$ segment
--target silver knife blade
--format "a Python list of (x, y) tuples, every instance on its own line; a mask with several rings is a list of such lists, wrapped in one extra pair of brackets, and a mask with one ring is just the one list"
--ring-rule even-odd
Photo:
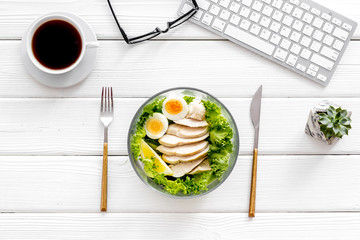
[(258, 148), (259, 127), (260, 121), (261, 104), (262, 94), (262, 85), (261, 85), (255, 94), (252, 100), (250, 110), (251, 119), (255, 129), (255, 135), (254, 144), (254, 148)]

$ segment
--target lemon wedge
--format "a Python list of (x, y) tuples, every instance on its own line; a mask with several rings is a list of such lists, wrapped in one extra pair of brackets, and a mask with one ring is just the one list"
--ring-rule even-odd
[[(154, 150), (142, 139), (141, 142), (140, 146), (141, 150), (141, 157), (143, 158), (150, 159), (154, 158), (155, 159), (154, 161), (155, 169), (158, 173), (162, 173), (166, 175), (173, 175), (173, 173), (171, 169), (168, 166)], [(153, 177), (151, 173), (146, 172), (146, 173), (149, 177)]]

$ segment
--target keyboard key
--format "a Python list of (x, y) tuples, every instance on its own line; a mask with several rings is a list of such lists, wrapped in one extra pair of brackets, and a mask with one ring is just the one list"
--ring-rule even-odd
[(283, 20), (282, 23), (288, 26), (292, 26), (290, 25), (292, 24), (294, 19), (291, 17), (287, 15), (286, 15)]
[(243, 5), (250, 7), (252, 2), (252, 0), (242, 0)]
[(238, 25), (241, 19), (238, 15), (233, 14), (230, 19), (230, 23), (235, 24), (233, 25)]
[(319, 67), (313, 64), (310, 64), (309, 69), (310, 69), (316, 72), (319, 70)]
[(293, 8), (293, 6), (291, 4), (287, 3), (285, 3), (282, 9), (282, 11), (287, 12), (285, 13), (290, 14)]
[(337, 60), (339, 56), (339, 52), (336, 51), (326, 46), (324, 46), (321, 51), (320, 54), (329, 58), (335, 61)]
[(272, 12), (273, 12), (273, 8), (269, 6), (265, 6), (262, 12), (263, 14), (267, 16), (271, 16)]
[(275, 32), (278, 32), (280, 29), (281, 25), (278, 23), (274, 21), (273, 21), (270, 27), (270, 31), (271, 30)]
[(221, 32), (222, 32), (226, 24), (227, 23), (223, 21), (218, 18), (216, 18), (213, 23), (212, 25), (212, 29), (213, 28)]
[(285, 36), (283, 37), (288, 38), (290, 34), (291, 30), (290, 28), (284, 26), (284, 28), (283, 26), (280, 32), (280, 35)]
[(275, 47), (271, 44), (242, 30), (231, 25), (228, 25), (226, 28), (224, 33), (229, 36), (250, 46), (268, 55), (272, 55), (273, 51), (274, 51)]
[(219, 5), (225, 8), (227, 8), (229, 5), (230, 4), (230, 0), (220, 0), (219, 4), (221, 4)]
[(256, 12), (252, 12), (250, 18), (250, 20), (256, 23), (260, 20), (261, 15), (260, 14)]
[(314, 16), (309, 13), (305, 13), (303, 17), (303, 21), (309, 24), (311, 24), (312, 20)]
[(323, 29), (325, 32), (330, 33), (331, 33), (334, 27), (335, 26), (329, 23), (325, 23)]
[(333, 18), (332, 21), (334, 24), (340, 26), (342, 22), (340, 22), (342, 21), (336, 18)]
[(198, 21), (200, 20), (204, 12), (202, 10), (198, 10), (192, 18)]
[(306, 73), (313, 77), (315, 77), (317, 73), (317, 72), (314, 71), (310, 69), (308, 69)]
[(301, 38), (301, 34), (295, 31), (293, 31), (290, 37), (291, 40), (295, 42), (299, 42), (300, 38)]
[(327, 34), (324, 38), (323, 43), (329, 46), (331, 46), (334, 40), (334, 38), (332, 36), (328, 35)]
[(295, 9), (292, 14), (293, 16), (299, 19), (301, 19), (301, 18), (303, 14), (303, 10), (299, 9), (300, 8), (295, 8)]
[(306, 47), (310, 47), (309, 46), (311, 42), (311, 39), (305, 36), (303, 36), (301, 40), (300, 44)]
[(275, 51), (274, 56), (274, 57), (280, 61), (284, 62), (288, 54), (288, 52), (282, 49), (279, 48)]
[(349, 33), (348, 32), (341, 29), (337, 27), (336, 27), (333, 33), (334, 36), (344, 41), (346, 41), (349, 35)]
[(280, 22), (283, 16), (283, 13), (279, 11), (275, 11), (272, 17), (274, 19)]
[(301, 71), (304, 72), (305, 72), (306, 68), (306, 67), (300, 64), (297, 64), (296, 68)]
[(206, 13), (205, 14), (201, 22), (205, 24), (206, 25), (210, 25), (213, 19), (213, 16), (209, 15), (211, 14)]
[(331, 61), (315, 53), (314, 53), (311, 58), (311, 62), (312, 62), (330, 71), (331, 71), (334, 65), (334, 62)]
[(345, 23), (341, 26), (348, 31), (351, 31), (352, 30), (352, 26), (346, 23)]
[(341, 51), (344, 45), (344, 43), (342, 41), (338, 40), (336, 40), (333, 46), (336, 50)]
[(293, 44), (290, 50), (291, 52), (297, 55), (299, 54), (301, 50), (301, 46), (297, 44)]
[(198, 5), (200, 8), (205, 10), (206, 11), (208, 10), (210, 6), (210, 2), (206, 0), (197, 0), (195, 1), (199, 4)]
[(298, 59), (298, 57), (294, 55), (290, 54), (286, 62), (287, 64), (293, 67), (295, 66)]
[(251, 23), (247, 20), (245, 19), (243, 19), (240, 24), (240, 27), (245, 30), (248, 30), (250, 26)]
[(298, 0), (290, 0), (290, 4), (291, 3), (295, 5), (299, 5), (300, 3), (300, 1)]
[(301, 57), (307, 60), (309, 59), (311, 55), (311, 51), (307, 50), (308, 49), (303, 49), (303, 50), (300, 55)]
[(263, 5), (264, 4), (258, 1), (255, 1), (252, 7), (254, 10), (259, 11), (262, 9)]
[(301, 21), (297, 20), (296, 19), (293, 25), (293, 28), (298, 31), (302, 31), (301, 30), (303, 26), (303, 23)]
[(324, 35), (324, 33), (318, 30), (315, 30), (315, 32), (313, 36), (313, 38), (319, 41), (321, 41)]
[(186, 3), (185, 3), (181, 11), (181, 13), (185, 14), (186, 13), (193, 9), (194, 8), (190, 5)]
[(331, 20), (331, 15), (324, 13), (322, 13), (321, 17), (326, 20), (329, 21)]
[(280, 48), (281, 47), (286, 50), (288, 50), (290, 47), (291, 43), (292, 42), (286, 39), (283, 39), (280, 44)]
[(317, 17), (313, 22), (313, 26), (315, 26), (317, 28), (321, 29), (322, 26), (324, 22), (323, 20)]
[(274, 0), (272, 6), (278, 9), (280, 9), (283, 3), (283, 1), (281, 0)]
[(270, 38), (271, 32), (265, 29), (263, 29), (260, 34), (260, 37), (266, 40), (268, 40)]
[(220, 11), (220, 7), (219, 7), (216, 5), (212, 5), (209, 11), (210, 13), (214, 15), (218, 15)]
[(315, 8), (312, 8), (311, 10), (311, 14), (312, 13), (318, 16), (319, 16), (321, 12), (319, 12), (321, 11)]
[(275, 34), (273, 34), (270, 39), (270, 42), (276, 45), (278, 45), (281, 39), (281, 37), (279, 35)]
[(256, 35), (258, 35), (260, 31), (261, 27), (255, 24), (253, 24), (250, 29), (250, 32)]
[(242, 7), (240, 11), (240, 15), (244, 17), (244, 18), (248, 18), (248, 17), (250, 13), (250, 9), (245, 7)]
[(303, 30), (303, 33), (308, 36), (311, 36), (313, 32), (314, 28), (309, 25), (306, 25)]
[(310, 6), (308, 4), (302, 3), (300, 5), (301, 8), (307, 11), (311, 10), (310, 9)]
[(222, 10), (220, 14), (220, 18), (221, 18), (226, 21), (230, 18), (230, 14), (232, 14), (230, 12), (226, 10)]
[(327, 79), (327, 77), (321, 74), (318, 74), (317, 78), (322, 81), (325, 82)]
[(270, 19), (266, 17), (262, 17), (261, 22), (260, 20), (260, 25), (266, 28), (270, 25), (271, 20)]
[(232, 2), (230, 6), (229, 10), (235, 13), (239, 13), (238, 12), (240, 8), (240, 4), (236, 3), (237, 2)]
[(313, 41), (311, 45), (310, 49), (316, 52), (319, 52), (320, 49), (322, 45), (320, 45), (322, 44), (316, 41)]

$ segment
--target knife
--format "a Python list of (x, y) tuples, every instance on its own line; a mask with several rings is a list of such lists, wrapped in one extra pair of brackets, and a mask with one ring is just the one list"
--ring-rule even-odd
[(250, 114), (251, 118), (255, 131), (254, 142), (253, 159), (252, 172), (251, 189), (250, 196), (249, 213), (249, 217), (255, 217), (255, 208), (256, 190), (257, 168), (258, 145), (259, 133), (260, 116), (261, 108), (262, 88), (262, 84), (255, 94), (253, 98), (251, 103)]

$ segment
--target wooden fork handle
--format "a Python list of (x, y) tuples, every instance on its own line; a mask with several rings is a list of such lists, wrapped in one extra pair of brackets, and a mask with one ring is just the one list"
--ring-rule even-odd
[(249, 213), (249, 217), (255, 217), (255, 207), (256, 193), (256, 189), (257, 171), (257, 163), (258, 149), (255, 148), (253, 152), (253, 161), (252, 172), (251, 189), (250, 196)]
[(108, 165), (108, 143), (104, 143), (103, 148), (103, 159), (102, 176), (102, 180), (101, 199), (101, 211), (106, 212), (107, 210), (107, 191)]

